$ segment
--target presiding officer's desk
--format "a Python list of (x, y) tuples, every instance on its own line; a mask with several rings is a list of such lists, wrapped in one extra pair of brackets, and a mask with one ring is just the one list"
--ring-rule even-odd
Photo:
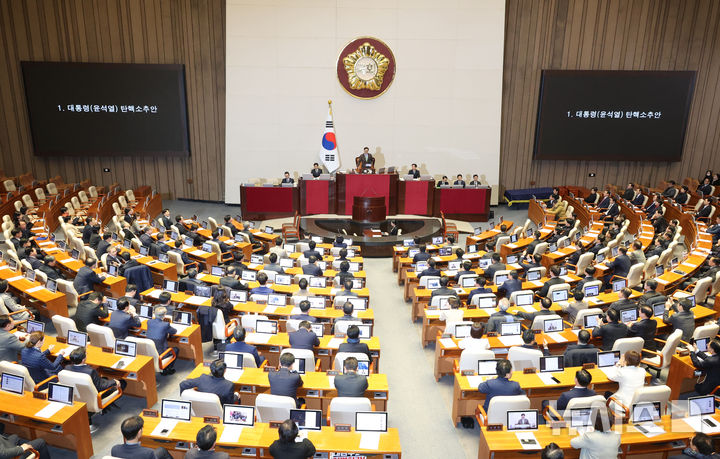
[[(557, 400), (561, 394), (575, 386), (575, 373), (583, 367), (567, 367), (561, 372), (544, 373), (557, 378), (561, 382), (549, 385), (540, 378), (539, 373), (525, 374), (521, 371), (513, 371), (510, 380), (518, 382), (530, 400), (532, 408), (541, 409), (543, 400)], [(496, 377), (497, 376), (464, 376), (458, 372), (454, 372), (454, 385), (452, 405), (452, 419), (456, 426), (463, 416), (473, 416), (478, 405), (483, 403), (487, 395), (478, 391), (478, 387), (480, 383)], [(601, 369), (594, 368), (587, 371), (591, 373), (593, 387), (596, 393), (602, 394), (606, 391), (616, 391), (618, 386), (616, 382), (610, 380)], [(650, 375), (646, 373), (646, 381), (650, 381)]]
[[(333, 382), (334, 376), (328, 376), (326, 372), (315, 372), (309, 371), (302, 375), (303, 385), (298, 391), (298, 396), (305, 398), (307, 409), (322, 409), (324, 417), (328, 415), (331, 399), (338, 396)], [(241, 398), (241, 405), (254, 405), (257, 394), (270, 394), (270, 385), (267, 371), (262, 368), (244, 368), (239, 379), (233, 381)], [(371, 373), (368, 377), (368, 388), (365, 393), (365, 397), (369, 398), (375, 411), (386, 411), (389, 394), (388, 380), (385, 374)], [(204, 364), (200, 364), (186, 377), (189, 379), (198, 377), (203, 374), (210, 374), (210, 368)]]
[[(146, 407), (151, 407), (158, 401), (156, 377), (154, 363), (152, 357), (142, 355), (138, 355), (128, 364), (120, 369), (113, 368), (113, 366), (124, 357), (110, 352), (103, 352), (101, 347), (90, 345), (86, 346), (87, 356), (87, 364), (97, 369), (102, 376), (113, 379), (122, 379), (127, 382), (127, 386), (123, 391), (123, 395), (130, 395), (146, 399)], [(54, 345), (52, 354), (56, 356), (60, 351), (69, 345), (57, 342), (56, 337), (45, 335), (43, 350), (47, 349), (50, 345)]]
[(0, 391), (0, 420), (5, 426), (5, 434), (16, 434), (22, 438), (29, 439), (41, 438), (51, 445), (76, 452), (78, 459), (89, 459), (93, 454), (93, 447), (88, 420), (88, 413), (85, 403), (75, 402), (71, 405), (67, 405), (48, 417), (41, 415), (41, 410), (51, 404), (58, 403), (34, 398), (31, 392), (26, 392), (21, 395)]
[[(386, 459), (401, 459), (401, 452), (399, 434), (397, 428), (389, 428), (387, 433), (380, 434), (380, 440), (377, 450), (360, 449), (361, 433), (353, 432), (335, 432), (332, 427), (322, 427), (321, 431), (309, 431), (308, 438), (319, 453), (326, 453), (324, 457), (328, 457), (328, 453), (350, 453), (361, 454), (366, 457), (374, 457), (380, 455)], [(221, 441), (223, 434), (224, 424), (216, 425), (218, 442), (215, 447), (215, 452), (225, 452), (233, 457), (256, 458), (270, 458), (269, 447), (278, 437), (278, 430), (267, 423), (257, 423), (252, 427), (245, 427), (237, 440), (231, 443)], [(159, 417), (152, 417), (142, 416), (144, 421), (143, 435), (140, 442), (143, 446), (153, 448), (164, 447), (177, 459), (183, 458), (190, 445), (196, 442), (197, 432), (205, 425), (204, 418), (194, 417), (188, 422), (178, 422), (166, 437), (153, 436), (153, 431), (161, 420)]]
[[(660, 458), (678, 454), (688, 445), (696, 432), (681, 418), (671, 419), (669, 415), (664, 415), (657, 424), (661, 426), (665, 432), (656, 436), (648, 437), (629, 424), (617, 424), (612, 428), (621, 435), (621, 452), (618, 457)], [(504, 428), (500, 431), (488, 431), (486, 427), (481, 427), (478, 456), (479, 459), (494, 458), (539, 458), (542, 447), (552, 442), (556, 443), (565, 453), (565, 458), (575, 458), (579, 456), (580, 450), (575, 450), (570, 444), (570, 440), (578, 436), (576, 429), (569, 428), (553, 429), (547, 425), (540, 425), (537, 430), (531, 432), (540, 445), (540, 449), (531, 452), (523, 448), (514, 431), (508, 431)], [(720, 422), (720, 416), (717, 412), (713, 417), (716, 422)]]

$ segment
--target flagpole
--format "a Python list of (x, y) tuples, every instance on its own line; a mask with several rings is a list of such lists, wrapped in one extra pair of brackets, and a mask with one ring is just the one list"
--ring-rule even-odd
[[(332, 101), (330, 98), (328, 101), (329, 108), (329, 112), (331, 119), (333, 122), (333, 131), (335, 130), (334, 125), (334, 117), (332, 109)], [(337, 142), (337, 136), (336, 138), (336, 148), (338, 156), (338, 161), (339, 159), (339, 146)]]

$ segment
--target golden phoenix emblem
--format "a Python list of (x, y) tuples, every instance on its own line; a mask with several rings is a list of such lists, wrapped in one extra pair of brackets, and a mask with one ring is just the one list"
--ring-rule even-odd
[(365, 42), (355, 51), (343, 58), (344, 67), (348, 75), (348, 82), (351, 89), (367, 89), (377, 91), (381, 90), (384, 75), (388, 68), (390, 61), (387, 57), (379, 52), (370, 43)]

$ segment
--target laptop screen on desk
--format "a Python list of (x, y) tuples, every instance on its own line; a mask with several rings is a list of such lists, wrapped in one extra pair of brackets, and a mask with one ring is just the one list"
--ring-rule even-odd
[(324, 327), (322, 323), (314, 323), (312, 324), (311, 325), (311, 329), (315, 335), (319, 338), (322, 338), (324, 334)]
[(621, 290), (626, 287), (626, 280), (624, 279), (617, 279), (612, 282), (612, 290), (613, 292), (617, 292)]
[(244, 303), (247, 302), (247, 291), (241, 290), (230, 290), (229, 295), (229, 300), (232, 302), (240, 302)]
[(278, 285), (291, 285), (292, 281), (292, 277), (289, 275), (281, 274), (277, 274), (275, 278), (275, 284)]
[(498, 359), (489, 359), (487, 360), (478, 360), (478, 367), (477, 374), (483, 376), (488, 376), (495, 375), (497, 366)]
[(211, 269), (211, 275), (219, 277), (221, 277), (225, 276), (225, 268), (220, 266), (212, 266)]
[(540, 279), (542, 275), (541, 270), (537, 269), (532, 269), (527, 271), (527, 280), (530, 281), (536, 281)]
[(594, 297), (599, 295), (599, 285), (593, 285), (585, 287), (584, 291), (585, 297)]
[(372, 325), (370, 324), (360, 324), (355, 326), (359, 327), (358, 328), (360, 332), (359, 339), (371, 339), (372, 335), (371, 330)]
[(118, 267), (115, 265), (108, 265), (108, 274), (112, 276), (117, 276), (118, 274)]
[(509, 275), (505, 274), (501, 274), (503, 275), (497, 275), (495, 278), (495, 284), (498, 285), (502, 285), (509, 277)]
[(715, 404), (713, 395), (707, 395), (709, 396), (692, 397), (688, 399), (689, 407), (689, 411), (688, 409), (689, 416), (693, 416), (706, 415), (714, 414), (715, 410)]
[(599, 319), (603, 316), (601, 315), (603, 314), (600, 313), (596, 314), (589, 314), (584, 316), (583, 319), (583, 327), (586, 328), (593, 328), (599, 326)]
[(161, 404), (161, 417), (168, 419), (175, 419), (183, 421), (190, 421), (191, 415), (191, 402), (187, 401), (162, 399)]
[(67, 344), (72, 346), (85, 347), (87, 344), (88, 334), (81, 332), (72, 330), (68, 330), (67, 339)]
[(56, 293), (57, 289), (57, 283), (55, 280), (49, 279), (48, 279), (46, 283), (45, 288), (52, 293)]
[(631, 422), (635, 424), (646, 422), (654, 422), (660, 420), (661, 416), (661, 402), (657, 401), (653, 402), (645, 402), (632, 405), (632, 413)]
[(567, 301), (568, 299), (569, 294), (569, 290), (564, 289), (562, 290), (554, 290), (552, 294), (552, 301), (554, 302)]
[(493, 295), (488, 295), (486, 296), (479, 296), (478, 303), (478, 307), (481, 308), (494, 308), (496, 305), (496, 297)]
[(173, 323), (189, 326), (192, 322), (192, 316), (190, 312), (181, 311), (175, 310), (173, 313)]
[(491, 260), (489, 259), (481, 259), (479, 260), (478, 261), (478, 267), (484, 270), (488, 269), (491, 263)]
[(256, 320), (256, 333), (277, 334), (278, 329), (277, 326), (278, 325), (277, 321), (273, 320)]
[(507, 431), (522, 430), (533, 430), (537, 429), (538, 423), (538, 410), (527, 410), (517, 411), (511, 410), (507, 412)]
[(247, 426), (254, 426), (255, 410), (254, 406), (229, 405), (223, 405), (223, 424), (229, 424)]
[(300, 430), (321, 430), (322, 424), (322, 411), (320, 410), (290, 409), (289, 418), (295, 422)]
[(470, 333), (472, 325), (470, 324), (457, 324), (455, 325), (454, 336), (457, 338), (465, 338), (470, 336)]
[(242, 271), (241, 275), (241, 279), (247, 281), (255, 281), (257, 273), (255, 271), (246, 269)]
[(219, 352), (219, 358), (226, 364), (227, 368), (238, 369), (243, 369), (243, 357), (242, 353), (230, 352)]
[(695, 340), (695, 344), (698, 348), (698, 350), (702, 352), (706, 352), (707, 351), (708, 343), (708, 338), (701, 338)]
[(196, 286), (195, 289), (195, 295), (199, 297), (208, 298), (211, 296), (211, 287), (209, 286)]
[(164, 290), (170, 293), (177, 293), (178, 289), (178, 282), (176, 281), (168, 280), (164, 280), (163, 290)]
[(508, 255), (506, 258), (506, 262), (509, 264), (513, 264), (517, 263), (518, 259), (518, 256), (516, 255)]
[(326, 280), (324, 277), (320, 277), (314, 276), (316, 277), (310, 277), (309, 282), (309, 286), (315, 288), (325, 288), (326, 286)]
[(500, 323), (500, 332), (501, 336), (516, 335), (521, 335), (521, 322), (510, 322), (508, 323)]
[(149, 253), (149, 248), (145, 246), (140, 246), (139, 250), (139, 254), (143, 256), (147, 256)]
[(6, 373), (2, 373), (0, 377), (0, 389), (9, 392), (19, 394), (24, 394), (24, 377)]
[(510, 243), (516, 243), (518, 239), (518, 238), (517, 234), (513, 234), (511, 235), (510, 236), (510, 240), (509, 238)]
[(598, 352), (598, 358), (597, 362), (599, 368), (605, 367), (609, 367), (615, 365), (620, 359), (620, 351), (608, 351), (604, 352)]
[(295, 360), (291, 368), (292, 371), (294, 371), (299, 374), (305, 374), (306, 370), (306, 360), (301, 358)]
[(478, 249), (476, 244), (475, 244), (468, 246), (468, 253), (477, 253)]
[(353, 307), (355, 311), (366, 310), (367, 308), (367, 298), (351, 297), (347, 299), (353, 304)]
[(153, 308), (151, 305), (145, 304), (140, 304), (138, 310), (138, 314), (141, 318), (148, 319), (152, 319), (153, 315)]
[(448, 256), (452, 254), (452, 248), (450, 247), (441, 247), (439, 250), (439, 255), (442, 256)]
[(467, 288), (471, 288), (475, 286), (477, 277), (466, 277), (462, 279), (462, 287)]
[(130, 357), (136, 357), (136, 343), (131, 341), (120, 340), (116, 340), (115, 345), (115, 354)]
[(323, 297), (316, 296), (312, 297), (308, 297), (307, 299), (310, 303), (311, 309), (325, 309), (325, 298)]
[(556, 356), (550, 356), (540, 357), (540, 372), (556, 372), (564, 370), (564, 355), (558, 355)]
[(268, 305), (279, 306), (285, 306), (287, 303), (287, 296), (283, 294), (269, 294), (268, 297)]
[(543, 321), (543, 329), (544, 333), (559, 332), (563, 331), (563, 325), (562, 318), (558, 318), (556, 319), (548, 319)]
[(45, 325), (43, 322), (32, 320), (28, 320), (26, 323), (26, 329), (27, 333), (31, 333), (39, 331), (40, 332), (44, 332), (44, 329)]
[(358, 411), (356, 414), (355, 432), (387, 432), (388, 425), (387, 424), (388, 416), (387, 412), (364, 412)]
[(590, 408), (578, 408), (574, 409), (571, 409), (570, 412), (571, 421), (570, 426), (576, 428), (587, 427), (593, 425), (593, 420), (591, 416), (593, 410)]
[(524, 293), (522, 294), (518, 294), (515, 298), (515, 302), (517, 306), (529, 306), (533, 304), (533, 294), (531, 293)]
[(605, 254), (603, 253), (598, 253), (596, 256), (595, 261), (598, 263), (602, 263), (605, 259)]
[(48, 401), (58, 402), (69, 405), (73, 405), (73, 395), (74, 391), (73, 387), (65, 385), (53, 383), (49, 383), (48, 396)]
[(289, 244), (287, 243), (283, 245), (283, 248), (287, 254), (293, 253), (296, 251), (296, 247), (295, 244)]
[(432, 237), (432, 244), (437, 245), (441, 245), (443, 242), (443, 237), (441, 236), (435, 236), (437, 237)]
[(459, 270), (461, 267), (461, 262), (459, 261), (452, 261), (448, 262), (448, 270), (455, 271)]
[(628, 308), (630, 309), (625, 309), (620, 311), (621, 320), (624, 324), (625, 323), (631, 322), (637, 320), (638, 315), (638, 311), (637, 308)]

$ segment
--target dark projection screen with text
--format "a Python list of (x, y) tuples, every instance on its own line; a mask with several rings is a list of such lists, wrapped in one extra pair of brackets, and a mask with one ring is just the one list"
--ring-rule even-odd
[(168, 155), (186, 156), (190, 154), (189, 148), (184, 65), (83, 63), (39, 62), (21, 62), (35, 156)]
[(695, 80), (695, 71), (585, 71), (543, 70), (541, 78), (538, 117), (535, 136), (534, 159), (542, 160), (680, 161)]

